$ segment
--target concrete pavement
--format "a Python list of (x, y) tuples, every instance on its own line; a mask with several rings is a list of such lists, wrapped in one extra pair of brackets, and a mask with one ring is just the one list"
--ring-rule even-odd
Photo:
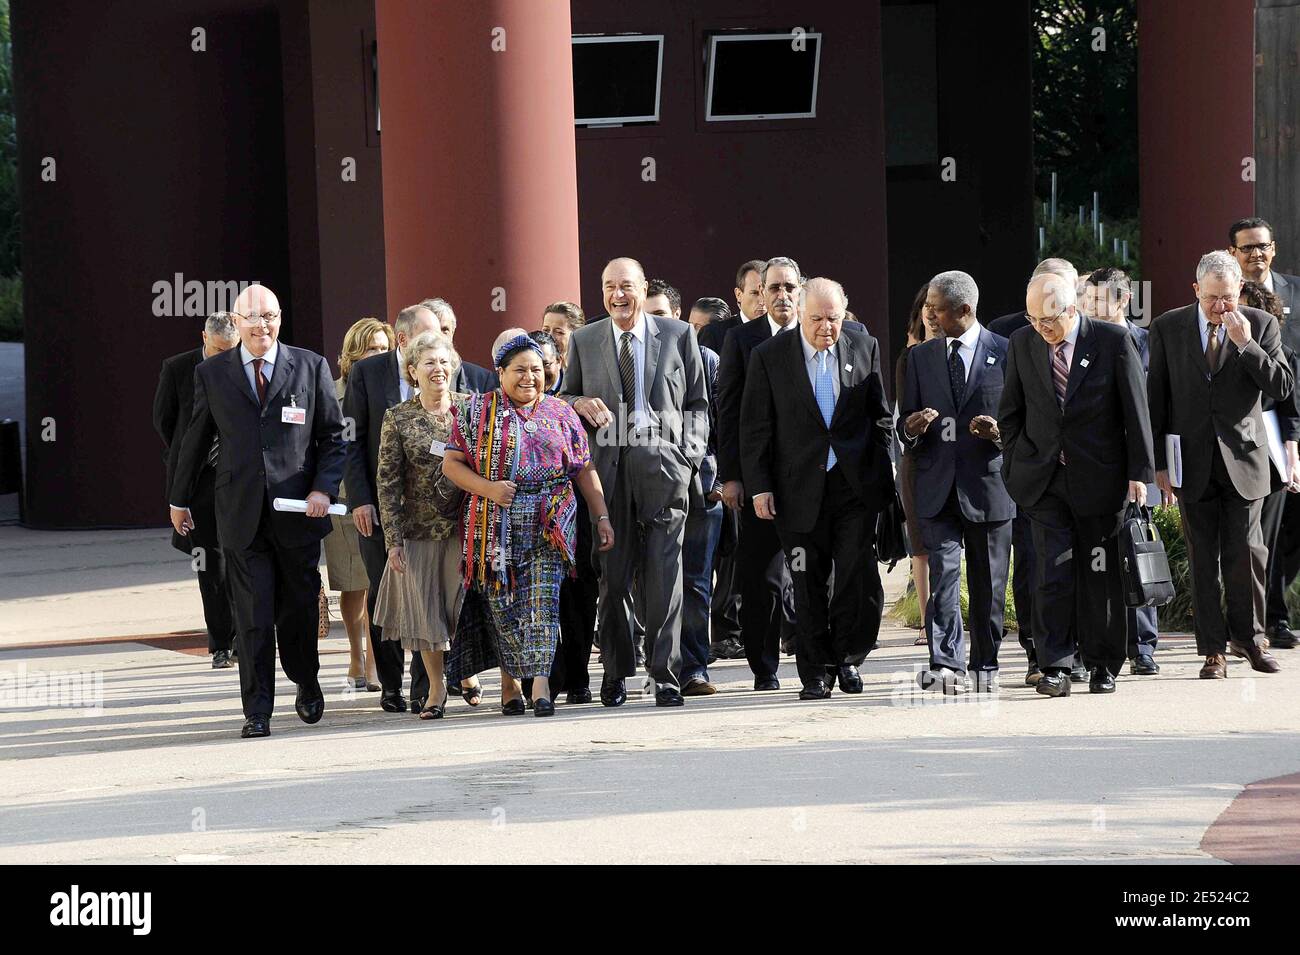
[[(1004, 644), (1005, 689), (994, 702), (950, 702), (915, 691), (911, 676), (926, 657), (903, 630), (889, 627), (864, 668), (866, 693), (818, 703), (796, 702), (793, 664), (783, 666), (781, 692), (754, 693), (744, 661), (714, 665), (720, 694), (665, 712), (637, 694), (621, 709), (563, 706), (548, 720), (499, 716), (496, 679), (486, 679), (484, 703), (475, 711), (453, 698), (446, 721), (428, 723), (379, 711), (376, 695), (343, 691), (347, 642), (335, 635), (321, 645), (327, 712), (320, 725), (305, 727), (292, 712), (292, 687), (281, 679), (270, 739), (241, 741), (237, 670), (212, 671), (205, 656), (166, 649), (199, 643), (186, 635), (143, 643), (115, 638), (126, 629), (155, 635), (196, 626), (199, 602), (182, 559), (176, 573), (159, 532), (102, 532), (81, 537), (0, 529), (0, 803), (0, 862), (682, 862), (716, 861), (971, 862), (1215, 862), (1201, 840), (1248, 783), (1300, 772), (1300, 655), (1279, 651), (1283, 673), (1257, 677), (1235, 660), (1228, 681), (1201, 682), (1189, 642), (1169, 640), (1157, 679), (1121, 678), (1116, 695), (1048, 700), (1019, 685), (1024, 659), (1013, 641)], [(899, 567), (888, 588), (896, 594), (904, 578)]]

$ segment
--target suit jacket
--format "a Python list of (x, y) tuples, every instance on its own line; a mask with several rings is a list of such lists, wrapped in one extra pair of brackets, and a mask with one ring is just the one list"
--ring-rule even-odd
[(706, 452), (701, 461), (699, 472), (702, 492), (707, 495), (718, 482), (717, 473), (716, 435), (717, 429), (717, 379), (720, 360), (715, 351), (701, 344), (700, 351), (703, 364), (708, 398), (709, 420), (709, 432)]
[(1152, 441), (1142, 369), (1127, 328), (1081, 317), (1063, 408), (1058, 401), (1051, 373), (1051, 349), (1034, 328), (1021, 329), (1009, 339), (1005, 381), (998, 419), (1003, 442), (1003, 476), (1010, 495), (1020, 507), (1031, 507), (1043, 496), (1057, 468), (1060, 451), (1064, 450), (1067, 487), (1076, 512), (1083, 516), (1101, 516), (1121, 511), (1126, 500), (1129, 481), (1152, 482)]
[(164, 445), (163, 457), (166, 467), (166, 487), (170, 490), (183, 438), (192, 414), (194, 386), (194, 368), (204, 360), (202, 347), (173, 356), (164, 360), (153, 404), (153, 424)]
[[(302, 499), (315, 490), (336, 499), (343, 472), (345, 455), (339, 406), (329, 365), (321, 355), (281, 343), (268, 387), (265, 407), (261, 409), (243, 368), (239, 346), (204, 362), (195, 368), (193, 413), (182, 444), (170, 497), (172, 505), (188, 507), (199, 470), (204, 464), (214, 433), (220, 436), (220, 450), (214, 482), (218, 532), (223, 547), (246, 548), (256, 534), (264, 504), (277, 497)], [(285, 547), (305, 546), (324, 537), (331, 529), (330, 517), (314, 518), (271, 510), (272, 529), (278, 543)], [(306, 411), (306, 424), (298, 425), (282, 422), (282, 410), (295, 403)]]
[(1132, 339), (1135, 348), (1138, 353), (1144, 374), (1149, 370), (1149, 331), (1135, 324), (1130, 320), (1126, 319), (1125, 324)]
[(1283, 317), (1280, 331), (1283, 343), (1294, 351), (1300, 353), (1300, 315), (1295, 311), (1300, 305), (1300, 277), (1272, 270), (1274, 291), (1282, 301), (1283, 309)]
[[(1015, 516), (1015, 507), (1002, 478), (1003, 451), (995, 442), (970, 434), (970, 420), (977, 415), (999, 416), (1008, 341), (984, 328), (980, 330), (962, 404), (955, 408), (948, 372), (949, 338), (938, 338), (915, 345), (908, 352), (903, 392), (900, 397), (897, 430), (900, 441), (911, 449), (915, 472), (914, 504), (918, 517), (933, 518), (943, 509), (955, 484), (962, 512), (969, 521), (986, 522), (1005, 521)], [(913, 440), (906, 435), (904, 424), (907, 416), (926, 407), (937, 409), (939, 416), (924, 433)]]
[(343, 416), (352, 426), (351, 440), (346, 442), (345, 481), (348, 490), (349, 504), (352, 509), (367, 505), (379, 506), (376, 480), (381, 429), (385, 411), (401, 402), (400, 384), (395, 353), (391, 351), (360, 360), (351, 367), (343, 403)]
[(1022, 328), (1030, 326), (1027, 313), (1024, 309), (999, 317), (988, 324), (985, 328), (994, 334), (1009, 339), (1012, 334)]
[(1220, 453), (1236, 492), (1247, 501), (1266, 497), (1270, 488), (1270, 467), (1266, 433), (1262, 417), (1262, 400), (1266, 395), (1280, 401), (1290, 394), (1294, 381), (1291, 367), (1283, 353), (1277, 319), (1262, 310), (1241, 306), (1237, 311), (1251, 323), (1252, 339), (1241, 349), (1226, 338), (1218, 372), (1209, 375), (1200, 338), (1198, 305), (1194, 304), (1161, 314), (1151, 326), (1149, 339), (1151, 356), (1148, 384), (1156, 469), (1167, 469), (1165, 438), (1168, 434), (1180, 435), (1183, 477), (1180, 498), (1193, 502), (1201, 500), (1209, 481), (1213, 454)]
[(741, 318), (733, 315), (732, 317), (721, 321), (716, 320), (705, 326), (699, 333), (698, 337), (700, 345), (708, 348), (721, 355), (727, 333), (733, 328), (740, 327), (743, 323)]
[(858, 324), (845, 324), (837, 341), (840, 390), (829, 428), (825, 423), (808, 376), (800, 329), (773, 337), (753, 349), (745, 382), (741, 417), (743, 478), (749, 496), (773, 492), (778, 530), (801, 533), (810, 531), (816, 523), (825, 491), (827, 450), (833, 448), (846, 480), (870, 510), (881, 510), (894, 486), (891, 462), (892, 415), (883, 390), (878, 342)]
[(463, 394), (474, 393), (485, 393), (495, 390), (499, 384), (497, 372), (463, 360), (452, 383), (452, 391)]
[[(646, 410), (654, 427), (660, 428), (660, 440), (653, 445), (660, 459), (659, 473), (638, 475), (646, 484), (638, 486), (646, 493), (660, 493), (665, 507), (685, 490), (693, 507), (703, 504), (698, 471), (708, 443), (708, 397), (703, 363), (693, 327), (686, 322), (643, 314), (646, 330), (643, 390)], [(600, 398), (616, 417), (612, 425), (598, 431), (585, 422), (594, 466), (599, 475), (607, 501), (613, 497), (621, 452), (628, 440), (619, 429), (631, 430), (630, 421), (619, 422), (622, 388), (613, 334), (607, 321), (574, 330), (570, 342), (561, 398), (572, 405), (581, 397)]]

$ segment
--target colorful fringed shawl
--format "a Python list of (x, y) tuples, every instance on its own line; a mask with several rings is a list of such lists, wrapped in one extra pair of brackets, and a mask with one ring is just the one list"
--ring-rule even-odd
[[(452, 444), (465, 454), (472, 469), (491, 482), (508, 480), (516, 483), (516, 495), (510, 507), (503, 508), (487, 497), (467, 493), (464, 507), (462, 545), (462, 567), (466, 584), (486, 590), (513, 589), (515, 571), (539, 544), (548, 544), (561, 554), (568, 568), (574, 565), (577, 505), (571, 479), (590, 459), (584, 431), (570, 407), (555, 397), (544, 396), (527, 419), (518, 411), (499, 388), (490, 393), (473, 395), (456, 405), (457, 423)], [(526, 419), (537, 425), (534, 432), (525, 430)]]

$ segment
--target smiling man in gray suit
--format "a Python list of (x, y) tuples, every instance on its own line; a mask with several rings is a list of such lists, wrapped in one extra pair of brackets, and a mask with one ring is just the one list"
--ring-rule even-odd
[(689, 324), (648, 315), (643, 310), (648, 285), (642, 265), (630, 257), (610, 260), (602, 274), (603, 301), (611, 320), (587, 326), (572, 333), (561, 397), (572, 405), (588, 428), (593, 462), (604, 489), (617, 542), (611, 551), (595, 554), (601, 569), (598, 628), (605, 670), (600, 699), (605, 706), (620, 706), (626, 699), (625, 679), (636, 673), (631, 598), (635, 576), (641, 570), (645, 606), (637, 608), (646, 631), (646, 662), (656, 686), (656, 705), (678, 706), (684, 703), (680, 692), (682, 583), (681, 555), (686, 516), (691, 501), (702, 507), (702, 493), (698, 471), (708, 437), (708, 402), (704, 372), (694, 330)]

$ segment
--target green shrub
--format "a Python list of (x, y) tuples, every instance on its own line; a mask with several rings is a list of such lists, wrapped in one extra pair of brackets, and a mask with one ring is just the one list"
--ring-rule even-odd
[(0, 276), (0, 341), (23, 341), (23, 322), (22, 279), (20, 274), (13, 276)]
[[(922, 623), (922, 613), (915, 588), (909, 586), (908, 590), (895, 604), (891, 612), (895, 618), (901, 621), (903, 625), (911, 629), (918, 629)], [(1017, 628), (1014, 603), (1011, 585), (1011, 570), (1009, 566), (1005, 602), (1004, 621), (1005, 627), (1013, 630)], [(968, 608), (969, 600), (966, 581), (965, 566), (963, 560), (960, 583), (960, 604), (963, 623), (968, 626)]]

